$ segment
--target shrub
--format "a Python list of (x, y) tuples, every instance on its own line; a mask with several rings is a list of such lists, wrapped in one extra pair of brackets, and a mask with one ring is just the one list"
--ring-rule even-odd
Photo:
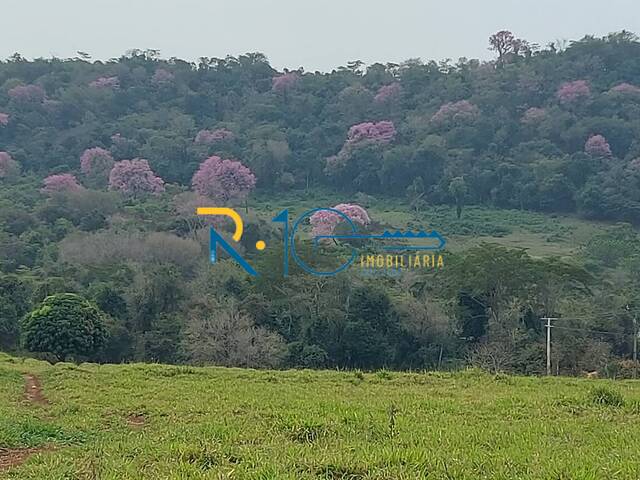
[(620, 407), (624, 405), (624, 399), (623, 395), (619, 392), (615, 390), (605, 386), (599, 386), (591, 389), (589, 395), (591, 402), (597, 405), (601, 405), (615, 407)]

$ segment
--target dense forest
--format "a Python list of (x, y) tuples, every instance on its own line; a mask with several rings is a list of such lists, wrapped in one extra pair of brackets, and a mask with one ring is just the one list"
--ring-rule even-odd
[[(53, 360), (150, 361), (267, 367), (452, 368), (470, 363), (494, 370), (540, 373), (544, 367), (543, 315), (576, 319), (557, 332), (559, 371), (573, 374), (596, 369), (624, 373), (631, 350), (636, 292), (640, 279), (636, 224), (640, 222), (640, 41), (629, 32), (539, 47), (502, 30), (489, 38), (495, 60), (421, 61), (368, 65), (356, 60), (331, 72), (276, 71), (259, 52), (223, 59), (203, 57), (196, 62), (162, 58), (159, 52), (134, 50), (117, 59), (94, 61), (81, 51), (76, 58), (27, 60), (17, 54), (0, 63), (0, 349), (31, 352)], [(207, 204), (242, 206), (247, 216), (246, 247), (259, 238), (277, 238), (278, 232), (255, 207), (286, 196), (308, 200), (320, 195), (334, 199), (329, 206), (350, 202), (367, 207), (386, 199), (412, 213), (450, 204), (460, 218), (468, 205), (572, 215), (597, 221), (624, 222), (585, 245), (588, 260), (540, 258), (495, 245), (483, 245), (447, 256), (447, 269), (373, 280), (346, 273), (321, 279), (299, 272), (283, 279), (279, 253), (271, 250), (254, 259), (267, 274), (253, 279), (230, 261), (207, 264), (207, 223), (195, 216), (195, 207)], [(64, 318), (82, 318), (71, 332), (54, 335)], [(586, 335), (587, 331), (609, 331), (608, 337)]]

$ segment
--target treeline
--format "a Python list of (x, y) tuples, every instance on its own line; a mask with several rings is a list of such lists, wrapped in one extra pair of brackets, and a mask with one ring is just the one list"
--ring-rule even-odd
[[(0, 350), (27, 351), (50, 360), (118, 362), (135, 361), (283, 368), (437, 369), (456, 368), (471, 364), (490, 370), (536, 374), (545, 371), (545, 338), (541, 317), (551, 315), (563, 318), (553, 336), (553, 363), (560, 373), (571, 374), (600, 370), (612, 375), (632, 375), (630, 359), (640, 283), (640, 240), (635, 230), (624, 225), (598, 235), (583, 246), (583, 256), (574, 259), (534, 258), (522, 251), (486, 244), (457, 253), (445, 253), (445, 268), (409, 270), (400, 276), (365, 277), (355, 268), (334, 277), (316, 277), (291, 264), (291, 276), (283, 278), (280, 230), (250, 207), (240, 250), (261, 275), (253, 278), (230, 259), (211, 265), (208, 261), (208, 225), (180, 209), (185, 191), (138, 197), (88, 189), (41, 194), (35, 181), (25, 179), (2, 190), (3, 205), (14, 205), (0, 211), (3, 230), (0, 239)], [(87, 320), (84, 311), (97, 309), (96, 327), (75, 328)], [(258, 253), (253, 246), (259, 238), (276, 247)], [(354, 248), (366, 252), (368, 244), (353, 244)], [(311, 246), (303, 241), (301, 255)]]
[(327, 185), (345, 192), (381, 193), (429, 203), (468, 203), (556, 212), (578, 212), (587, 217), (637, 222), (640, 145), (637, 140), (640, 127), (640, 46), (635, 35), (623, 31), (604, 38), (585, 37), (563, 49), (555, 45), (540, 49), (504, 31), (492, 37), (490, 46), (500, 55), (493, 63), (462, 59), (455, 63), (412, 60), (399, 64), (376, 64), (366, 67), (357, 60), (330, 73), (276, 72), (263, 55), (256, 53), (222, 59), (202, 58), (196, 63), (161, 59), (157, 51), (133, 51), (123, 57), (104, 62), (85, 58), (25, 60), (17, 54), (0, 64), (0, 146), (27, 172), (42, 176), (80, 170), (79, 158), (87, 147), (108, 148), (115, 159), (147, 158), (153, 171), (168, 183), (188, 184), (204, 156), (215, 154), (240, 160), (255, 173), (259, 189), (277, 190)]

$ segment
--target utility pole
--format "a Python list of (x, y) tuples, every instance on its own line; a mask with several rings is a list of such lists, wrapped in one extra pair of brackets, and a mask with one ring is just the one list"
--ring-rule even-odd
[(638, 314), (634, 313), (633, 322), (633, 332), (634, 330), (633, 339), (633, 379), (637, 378), (637, 358), (638, 336), (639, 332), (637, 326), (637, 315)]
[(556, 318), (547, 317), (543, 317), (542, 320), (546, 320), (546, 326), (545, 324), (546, 330), (546, 372), (549, 377), (551, 374), (551, 333), (552, 323), (551, 325), (552, 320), (556, 320)]
[[(637, 314), (634, 310), (633, 321), (633, 353), (632, 357), (633, 361), (633, 379), (637, 378), (637, 358), (638, 336), (639, 334), (637, 326)], [(630, 309), (629, 304), (626, 305), (626, 309), (629, 313)]]

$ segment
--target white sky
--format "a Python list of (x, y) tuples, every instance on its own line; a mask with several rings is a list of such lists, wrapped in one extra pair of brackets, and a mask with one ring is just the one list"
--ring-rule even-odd
[(164, 57), (177, 56), (191, 61), (201, 56), (220, 57), (257, 51), (265, 53), (275, 68), (304, 66), (307, 71), (322, 70), (327, 71), (358, 58), (368, 64), (375, 62), (396, 62), (415, 57), (426, 59), (488, 58), (487, 37), (499, 29), (510, 29), (518, 36), (543, 45), (558, 39), (578, 39), (587, 34), (601, 35), (624, 29), (640, 33), (640, 0), (634, 0), (394, 0), (54, 0), (1, 0), (0, 5), (0, 59), (18, 52), (29, 58), (54, 56), (73, 57), (79, 49), (101, 59), (116, 57), (132, 48), (158, 48)]

